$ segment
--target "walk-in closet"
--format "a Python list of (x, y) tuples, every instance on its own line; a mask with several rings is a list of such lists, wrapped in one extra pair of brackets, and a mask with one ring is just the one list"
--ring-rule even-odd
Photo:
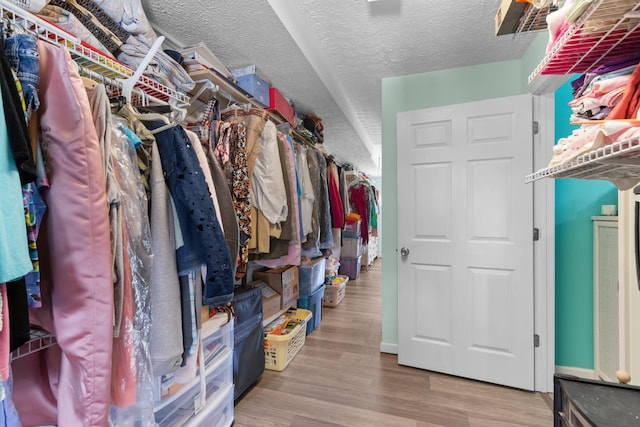
[(2, 105), (0, 175), (0, 427), (488, 426), (636, 426), (640, 405), (640, 224), (640, 47), (640, 2), (636, 0), (480, 0), (476, 2), (401, 0), (283, 0), (220, 2), (128, 0), (0, 0), (0, 56)]

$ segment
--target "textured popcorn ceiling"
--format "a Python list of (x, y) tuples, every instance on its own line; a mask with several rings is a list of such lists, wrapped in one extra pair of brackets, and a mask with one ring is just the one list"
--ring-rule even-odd
[(494, 36), (494, 19), (500, 0), (379, 0), (369, 2), (365, 0), (237, 0), (226, 2), (215, 0), (141, 0), (147, 16), (161, 34), (180, 45), (189, 46), (202, 42), (230, 69), (255, 64), (259, 72), (287, 97), (293, 100), (297, 111), (316, 114), (322, 118), (325, 130), (325, 146), (341, 163), (350, 163), (373, 176), (380, 176), (381, 128), (381, 79), (385, 78), (521, 58), (533, 36)]

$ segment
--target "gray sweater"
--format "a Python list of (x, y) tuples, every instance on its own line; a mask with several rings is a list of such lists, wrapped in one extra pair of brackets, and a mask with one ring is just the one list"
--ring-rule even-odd
[(182, 362), (183, 345), (180, 296), (180, 288), (177, 268), (174, 223), (170, 195), (164, 179), (162, 166), (157, 147), (154, 141), (152, 149), (152, 159), (150, 185), (152, 197), (151, 201), (150, 218), (152, 241), (152, 247), (154, 256), (150, 287), (151, 303), (151, 331), (150, 350), (154, 377), (175, 372)]

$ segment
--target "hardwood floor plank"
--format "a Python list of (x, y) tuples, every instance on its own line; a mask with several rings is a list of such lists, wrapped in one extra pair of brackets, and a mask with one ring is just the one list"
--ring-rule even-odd
[(296, 416), (292, 422), (292, 426), (318, 427), (339, 427), (344, 424), (338, 424), (330, 422), (326, 422), (310, 418), (303, 416)]
[(528, 427), (543, 426), (547, 427), (553, 425), (553, 421), (549, 422), (549, 421), (542, 420), (536, 421), (532, 423), (524, 423), (513, 421), (498, 421), (494, 419), (486, 419), (470, 417), (470, 427)]
[(295, 419), (312, 419), (321, 424), (315, 425), (346, 426), (372, 426), (376, 425), (388, 427), (411, 427), (416, 426), (416, 421), (406, 417), (400, 417), (359, 408), (355, 408), (345, 404), (326, 402), (294, 393), (287, 393), (275, 391), (255, 390), (250, 403), (243, 400), (235, 408), (236, 418), (235, 427), (244, 426), (251, 427), (267, 425), (292, 426), (301, 427), (307, 424), (296, 424)]
[(362, 271), (359, 280), (348, 282), (344, 300), (335, 308), (323, 307), (321, 324), (305, 340), (305, 345), (283, 372), (265, 371), (260, 380), (235, 406), (235, 427), (273, 426), (332, 427), (344, 426), (479, 427), (552, 426), (552, 398), (548, 395), (514, 389), (399, 365), (395, 354), (380, 353), (381, 331), (381, 261), (377, 260), (366, 272)]
[[(338, 407), (342, 410), (346, 409), (359, 414), (376, 414), (377, 419), (383, 419), (390, 416), (400, 419), (419, 420), (454, 427), (468, 427), (469, 425), (466, 414), (461, 411), (434, 405), (402, 399), (389, 394), (388, 390), (381, 391), (371, 387), (360, 388), (355, 393), (352, 389), (346, 388), (341, 384), (330, 389), (323, 384), (319, 385), (306, 383), (298, 380), (290, 380), (283, 386), (282, 391), (297, 399), (305, 397), (313, 407), (327, 407), (334, 411)], [(332, 419), (332, 423), (338, 421), (345, 423), (349, 421), (349, 415), (342, 418)]]

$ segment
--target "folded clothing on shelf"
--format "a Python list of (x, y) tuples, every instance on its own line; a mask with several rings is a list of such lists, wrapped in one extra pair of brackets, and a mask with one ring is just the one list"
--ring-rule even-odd
[(551, 166), (567, 163), (581, 155), (588, 153), (615, 142), (640, 136), (640, 121), (636, 120), (612, 120), (597, 124), (587, 125), (583, 125), (578, 129), (574, 130), (571, 135), (565, 138), (561, 138), (553, 149), (554, 154), (549, 164)]

